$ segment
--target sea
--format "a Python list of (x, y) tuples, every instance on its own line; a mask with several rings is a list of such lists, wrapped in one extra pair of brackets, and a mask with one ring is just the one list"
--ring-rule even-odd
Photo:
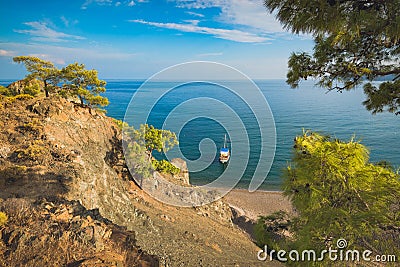
[[(247, 99), (229, 88), (241, 88), (245, 93), (250, 83), (241, 81), (203, 83), (188, 83), (173, 81), (158, 81), (148, 82), (142, 87), (144, 80), (107, 80), (107, 90), (105, 95), (111, 103), (106, 107), (107, 115), (120, 120), (126, 120), (136, 128), (140, 127), (134, 119), (137, 115), (141, 124), (145, 115), (145, 122), (154, 126), (176, 132), (179, 144), (166, 154), (154, 153), (157, 159), (169, 158), (178, 155), (188, 162), (191, 183), (197, 185), (207, 184), (217, 179), (229, 168), (240, 177), (232, 177), (237, 183), (235, 188), (247, 188), (254, 177), (263, 181), (258, 189), (273, 191), (281, 190), (284, 170), (290, 162), (293, 154), (293, 139), (304, 131), (310, 130), (344, 140), (356, 139), (370, 149), (370, 162), (388, 161), (396, 168), (400, 167), (400, 117), (390, 113), (371, 114), (362, 104), (365, 99), (362, 87), (341, 93), (334, 91), (328, 92), (324, 89), (314, 86), (314, 81), (305, 81), (296, 89), (292, 89), (282, 80), (256, 80), (255, 84), (260, 92), (257, 96), (258, 102)], [(224, 136), (227, 136), (227, 146), (231, 148), (231, 161), (227, 164), (221, 164), (218, 159), (220, 149), (224, 144)], [(268, 129), (267, 134), (277, 133), (275, 138), (263, 136), (263, 127), (275, 127), (275, 131)], [(270, 113), (274, 117), (266, 116), (268, 124), (262, 124), (263, 114), (259, 112)], [(11, 81), (3, 80), (0, 84), (6, 85)], [(249, 88), (249, 92), (255, 88)]]

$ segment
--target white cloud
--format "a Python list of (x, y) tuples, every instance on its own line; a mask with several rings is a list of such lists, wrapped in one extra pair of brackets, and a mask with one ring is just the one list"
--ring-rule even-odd
[(286, 32), (272, 14), (269, 13), (264, 6), (263, 0), (234, 0), (236, 1), (228, 0), (175, 0), (178, 7), (190, 9), (204, 9), (213, 7), (222, 9), (218, 17), (218, 21), (230, 24), (245, 26), (264, 33)]
[(32, 28), (28, 30), (14, 30), (15, 32), (32, 36), (32, 40), (36, 41), (45, 42), (62, 42), (74, 40), (82, 40), (86, 38), (80, 36), (67, 34), (65, 33), (56, 31), (48, 27), (46, 23), (42, 22), (26, 22), (24, 24)]
[(0, 56), (3, 57), (12, 57), (16, 55), (17, 54), (13, 51), (11, 51), (0, 49)]
[(195, 12), (189, 11), (184, 12), (186, 13), (193, 16), (202, 18), (205, 16), (203, 14)]
[(221, 56), (224, 54), (221, 52), (210, 52), (212, 53), (208, 53), (198, 54), (197, 57), (204, 57), (217, 56)]
[(248, 43), (255, 43), (264, 42), (271, 39), (266, 37), (251, 33), (238, 30), (215, 28), (203, 27), (193, 24), (164, 23), (152, 22), (141, 20), (130, 20), (130, 22), (139, 23), (161, 28), (172, 29), (184, 32), (188, 32), (206, 34), (211, 35), (217, 38), (239, 42)]
[(85, 60), (95, 61), (100, 60), (131, 60), (139, 54), (135, 53), (129, 53), (112, 50), (101, 48), (89, 47), (91, 48), (74, 48), (63, 46), (54, 45), (34, 44), (10, 43), (0, 43), (0, 47), (4, 47), (8, 50), (0, 50), (0, 56), (5, 56), (26, 55), (39, 57), (57, 64), (63, 65), (69, 62), (73, 62), (77, 61), (85, 63)]
[(132, 7), (136, 5), (136, 3), (147, 3), (150, 1), (146, 0), (137, 0), (133, 1), (133, 0), (122, 1), (104, 0), (87, 0), (82, 4), (81, 9), (86, 9), (92, 4), (96, 4), (100, 6), (110, 6), (115, 5), (113, 6), (118, 7), (122, 5), (122, 4), (128, 6), (128, 7)]
[(194, 25), (198, 25), (200, 21), (198, 20), (184, 20), (184, 22)]
[(67, 19), (65, 16), (61, 16), (60, 18), (64, 25), (67, 27), (73, 26), (79, 23), (79, 21), (77, 20), (73, 20)]
[(90, 4), (95, 3), (99, 5), (111, 5), (113, 1), (111, 0), (86, 0), (82, 6), (81, 5), (81, 9), (87, 9), (87, 8)]
[(28, 56), (31, 56), (40, 58), (44, 60), (52, 62), (56, 64), (63, 65), (67, 64), (66, 63), (64, 59), (56, 56), (54, 55), (46, 54), (40, 53), (42, 54), (30, 53), (32, 54), (28, 54)]

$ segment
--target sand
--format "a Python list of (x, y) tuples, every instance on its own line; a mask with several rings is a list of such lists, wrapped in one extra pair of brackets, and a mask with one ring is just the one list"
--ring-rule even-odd
[(289, 200), (280, 192), (266, 191), (256, 191), (251, 193), (244, 189), (235, 189), (230, 192), (224, 197), (230, 206), (237, 211), (239, 216), (244, 216), (254, 221), (256, 221), (259, 216), (263, 216), (268, 215), (274, 212), (282, 210), (289, 213), (293, 213), (293, 209), (291, 204)]

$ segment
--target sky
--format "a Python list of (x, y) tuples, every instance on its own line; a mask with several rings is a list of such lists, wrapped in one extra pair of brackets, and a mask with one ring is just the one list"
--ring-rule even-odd
[(312, 51), (313, 41), (309, 36), (292, 34), (282, 28), (279, 22), (264, 8), (262, 0), (167, 0), (163, 1), (145, 0), (82, 0), (66, 1), (62, 0), (20, 1), (0, 0), (0, 79), (22, 79), (26, 73), (24, 66), (13, 62), (12, 57), (20, 55), (30, 55), (54, 62), (59, 67), (76, 62), (83, 63), (89, 69), (97, 69), (101, 79), (145, 79), (167, 67), (177, 64), (193, 61), (211, 61), (226, 64), (235, 68), (254, 79), (284, 79), (287, 71), (287, 60), (292, 52)]

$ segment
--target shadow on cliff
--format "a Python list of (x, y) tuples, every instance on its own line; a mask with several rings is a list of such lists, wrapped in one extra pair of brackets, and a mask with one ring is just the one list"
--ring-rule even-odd
[(68, 192), (68, 181), (72, 179), (58, 174), (49, 172), (43, 174), (39, 174), (35, 171), (29, 169), (25, 170), (21, 167), (11, 167), (0, 171), (0, 198), (4, 199), (11, 198), (44, 198), (52, 196), (59, 196)]
[(248, 235), (254, 242), (256, 239), (254, 231), (254, 227), (256, 223), (245, 216), (239, 213), (236, 209), (231, 207), (232, 215), (232, 222), (238, 226), (241, 229), (248, 234)]

